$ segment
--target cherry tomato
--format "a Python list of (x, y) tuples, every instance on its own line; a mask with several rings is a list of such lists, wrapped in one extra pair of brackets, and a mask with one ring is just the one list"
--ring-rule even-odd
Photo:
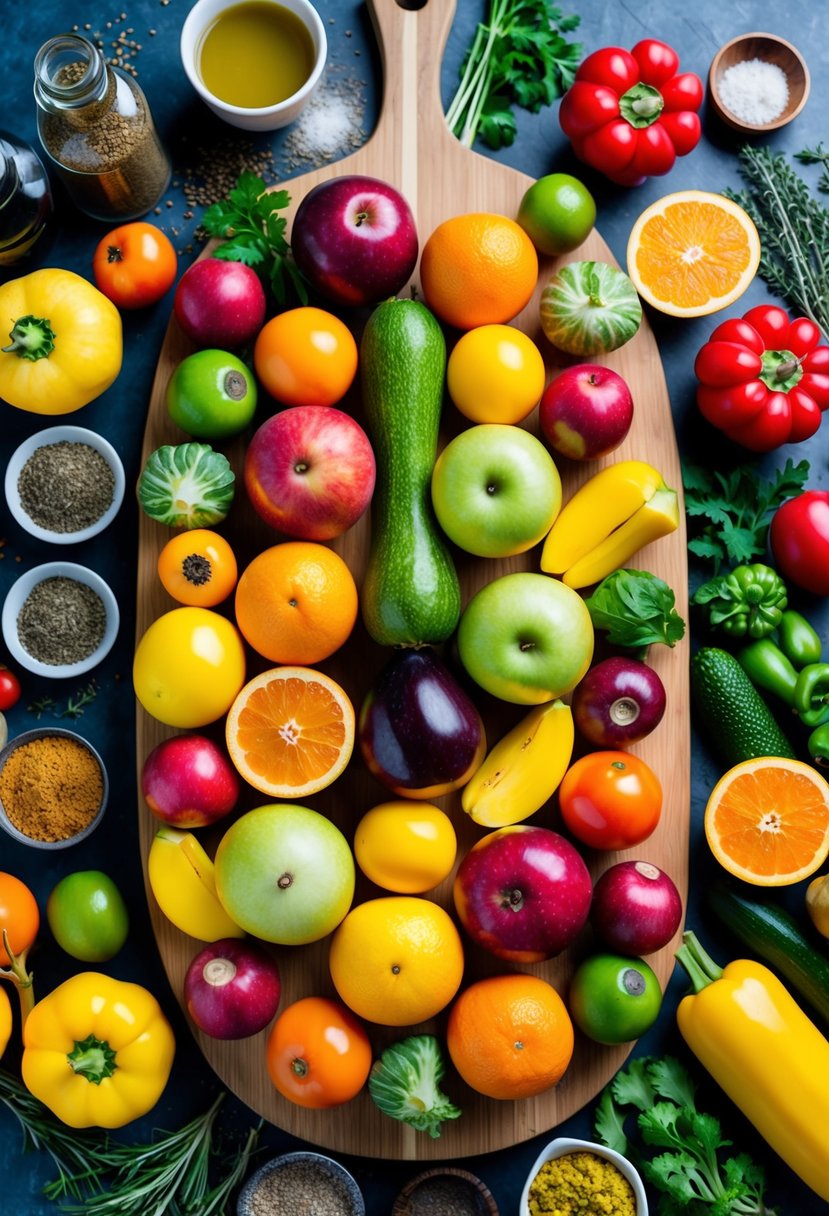
[(21, 686), (16, 675), (4, 666), (0, 665), (0, 711), (5, 711), (13, 707), (19, 699), (21, 694)]
[(267, 1066), (271, 1080), (280, 1094), (298, 1105), (316, 1109), (337, 1106), (352, 1099), (364, 1087), (372, 1062), (372, 1051), (368, 1035), (354, 1015), (340, 1003), (326, 998), (308, 997), (294, 1002), (278, 1016), (270, 1032), (266, 1052)]
[(129, 917), (125, 902), (115, 882), (106, 874), (98, 870), (87, 870), (68, 874), (59, 881), (48, 897), (46, 908), (47, 921), (57, 943), (68, 955), (85, 962), (109, 961), (123, 947), (129, 931)]
[(115, 229), (102, 238), (94, 252), (92, 267), (98, 289), (120, 309), (140, 308), (155, 303), (167, 292), (174, 283), (177, 271), (177, 255), (168, 237), (155, 225), (140, 221), (125, 224)]
[(559, 805), (565, 825), (578, 840), (590, 847), (605, 850), (623, 850), (640, 843), (652, 834), (659, 821), (662, 804), (662, 789), (658, 778), (651, 768), (637, 756), (621, 751), (596, 751), (583, 756), (568, 769), (559, 788)]
[(304, 306), (280, 313), (265, 324), (257, 337), (254, 349), (254, 365), (257, 376), (268, 393), (285, 405), (334, 405), (346, 394), (356, 374), (358, 359), (356, 342), (348, 327), (336, 316), (319, 308)]
[(224, 601), (232, 592), (237, 582), (237, 562), (231, 546), (220, 534), (208, 529), (194, 529), (174, 535), (164, 546), (159, 554), (157, 567), (160, 580), (166, 591), (176, 600), (184, 605), (211, 607)]
[(607, 1045), (627, 1043), (637, 1039), (651, 1027), (659, 1015), (662, 1002), (662, 992), (656, 976), (650, 967), (640, 959), (607, 953), (590, 956), (580, 964), (572, 978), (568, 1001), (573, 1021), (593, 1041)]
[(31, 947), (35, 940), (40, 926), (40, 917), (37, 902), (31, 890), (17, 877), (7, 872), (0, 872), (0, 965), (8, 966), (11, 961), (3, 943), (3, 930), (7, 931), (9, 944), (12, 953), (18, 956), (25, 950)]
[(802, 589), (822, 596), (829, 595), (829, 491), (809, 490), (787, 500), (776, 510), (771, 522), (769, 539), (776, 566), (782, 576)]

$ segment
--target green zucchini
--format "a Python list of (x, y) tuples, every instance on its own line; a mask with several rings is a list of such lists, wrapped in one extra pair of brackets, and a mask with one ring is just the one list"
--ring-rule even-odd
[(434, 516), (430, 491), (432, 470), (436, 458), (446, 362), (446, 343), (439, 322), (423, 304), (413, 299), (389, 299), (380, 304), (369, 317), (362, 336), (360, 356), (363, 403), (377, 461), (377, 481), (372, 503), (372, 533), (361, 597), (363, 621), (370, 636), (381, 645), (417, 646), (442, 642), (452, 634), (459, 620), (461, 604), (460, 586), (453, 559)]
[(795, 758), (793, 749), (770, 709), (734, 655), (717, 647), (701, 647), (693, 656), (690, 667), (691, 687), (693, 705), (699, 725), (704, 729), (707, 739), (729, 767), (746, 760), (764, 756)]
[(777, 904), (750, 898), (731, 886), (723, 883), (714, 883), (707, 890), (705, 897), (711, 909), (740, 942), (773, 968), (829, 1023), (829, 955), (812, 945), (789, 912)]

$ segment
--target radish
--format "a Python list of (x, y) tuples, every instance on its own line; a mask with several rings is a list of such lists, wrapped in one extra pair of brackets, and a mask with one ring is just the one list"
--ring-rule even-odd
[(223, 939), (209, 945), (196, 955), (189, 966), (184, 979), (184, 994), (187, 1010), (196, 1026), (205, 1033), (216, 1039), (237, 1039), (251, 1036), (263, 1029), (275, 1015), (280, 1000), (281, 986), (277, 965), (262, 947), (237, 939)]
[(575, 725), (584, 738), (598, 748), (618, 748), (635, 743), (646, 737), (661, 722), (666, 706), (666, 691), (659, 675), (645, 663), (637, 659), (622, 657), (611, 657), (600, 662), (590, 669), (574, 690), (571, 700)]
[(594, 931), (611, 949), (627, 955), (638, 956), (650, 954), (662, 948), (672, 939), (680, 924), (683, 909), (680, 895), (672, 879), (656, 865), (644, 860), (618, 862), (602, 874), (595, 884), (590, 919)]

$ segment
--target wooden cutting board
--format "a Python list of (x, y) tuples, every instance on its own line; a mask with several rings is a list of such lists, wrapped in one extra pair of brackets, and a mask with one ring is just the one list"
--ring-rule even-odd
[[(369, 142), (352, 156), (287, 182), (294, 208), (314, 184), (333, 175), (366, 173), (396, 184), (413, 208), (422, 244), (438, 222), (454, 214), (488, 210), (514, 216), (531, 178), (459, 145), (444, 125), (439, 94), (440, 63), (455, 10), (454, 0), (427, 0), (418, 10), (390, 0), (369, 0), (385, 75), (382, 116)], [(267, 1030), (252, 1039), (224, 1043), (195, 1032), (203, 1053), (224, 1084), (264, 1118), (297, 1136), (335, 1151), (401, 1159), (454, 1159), (513, 1145), (559, 1124), (589, 1101), (622, 1064), (630, 1047), (607, 1048), (578, 1039), (573, 1061), (560, 1085), (535, 1099), (502, 1103), (473, 1094), (450, 1069), (444, 1088), (465, 1112), (436, 1141), (380, 1114), (366, 1093), (339, 1109), (316, 1112), (287, 1103), (271, 1086), (263, 1063)], [(625, 858), (644, 857), (664, 868), (686, 895), (689, 803), (689, 712), (686, 640), (674, 649), (652, 646), (649, 658), (667, 686), (668, 710), (658, 730), (634, 749), (654, 767), (664, 786), (664, 812), (656, 834)], [(630, 383), (635, 403), (635, 420), (627, 440), (608, 460), (635, 458), (653, 463), (681, 495), (681, 474), (668, 394), (655, 340), (646, 319), (635, 339), (604, 360)], [(388, 796), (356, 755), (335, 786), (306, 802), (334, 819), (350, 839), (360, 814)], [(152, 390), (142, 457), (161, 444), (181, 442), (186, 438), (168, 421), (164, 391), (175, 365), (193, 349), (172, 320), (166, 334)], [(155, 559), (171, 531), (142, 515), (139, 531), (137, 638), (160, 613), (175, 607), (158, 582)], [(275, 950), (283, 980), (282, 1007), (303, 995), (334, 995), (327, 970), (327, 942), (301, 948)], [(359, 626), (344, 648), (321, 667), (343, 684), (357, 707), (388, 653), (374, 644)], [(679, 532), (641, 551), (635, 563), (665, 579), (676, 592), (678, 611), (688, 619), (684, 512)], [(574, 965), (591, 945), (586, 934), (569, 952), (543, 965), (514, 969), (468, 944), (466, 982), (487, 974), (522, 969), (545, 976), (564, 994)], [(147, 885), (147, 895), (156, 938), (174, 993), (181, 1000), (183, 974), (201, 944), (177, 931), (159, 911)], [(240, 483), (232, 512), (221, 529), (234, 545), (242, 566), (258, 551), (282, 539), (253, 516)], [(464, 604), (484, 582), (513, 569), (538, 569), (538, 549), (518, 558), (495, 562), (458, 555)], [(565, 361), (544, 339), (537, 321), (538, 294), (557, 263), (543, 260), (536, 297), (514, 322), (540, 344), (552, 376)], [(349, 563), (360, 586), (370, 531), (368, 515), (333, 545)], [(526, 711), (482, 696), (481, 704), (491, 744)], [(172, 731), (148, 716), (137, 706), (137, 768), (150, 749)], [(456, 794), (440, 802), (453, 816), (462, 853), (484, 833), (465, 819)], [(615, 261), (600, 235), (594, 231), (581, 248), (563, 260), (591, 259)], [(566, 497), (600, 466), (559, 463)], [(143, 866), (158, 823), (139, 798), (140, 841)], [(673, 968), (673, 944), (649, 959), (664, 986)], [(372, 1026), (370, 1035), (377, 1050), (410, 1032)], [(623, 855), (587, 854), (594, 877)], [(245, 444), (242, 438), (224, 448), (239, 473)], [(554, 802), (533, 817), (533, 822), (558, 827)], [(448, 401), (445, 408), (447, 431), (457, 430), (463, 421)], [(214, 850), (223, 826), (199, 833), (209, 852)], [(451, 878), (432, 895), (451, 911)], [(361, 878), (356, 900), (383, 894)], [(269, 801), (249, 789), (239, 810)], [(343, 403), (361, 419), (358, 388)], [(443, 1031), (445, 1014), (417, 1030)], [(269, 665), (250, 654), (249, 675)], [(209, 730), (221, 739), (222, 723)], [(535, 414), (525, 425), (536, 428)]]

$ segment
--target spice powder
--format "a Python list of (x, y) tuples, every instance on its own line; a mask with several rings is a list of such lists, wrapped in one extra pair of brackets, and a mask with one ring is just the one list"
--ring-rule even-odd
[(80, 531), (96, 523), (112, 504), (115, 488), (115, 479), (110, 465), (100, 452), (87, 443), (64, 440), (39, 446), (24, 463), (19, 473), (17, 487), (23, 509), (35, 524), (48, 531), (64, 534)]
[(637, 1210), (636, 1196), (629, 1181), (612, 1162), (589, 1151), (577, 1151), (546, 1161), (534, 1178), (529, 1190), (528, 1205), (531, 1216), (579, 1216), (587, 1212), (609, 1216), (636, 1216)]
[(13, 750), (0, 771), (0, 798), (9, 820), (23, 834), (34, 840), (53, 842), (69, 839), (88, 826), (100, 810), (103, 794), (103, 775), (97, 759), (83, 743), (64, 735), (42, 736), (21, 744)]
[(93, 654), (103, 641), (106, 624), (106, 611), (103, 601), (96, 591), (86, 584), (65, 576), (54, 576), (42, 580), (34, 586), (24, 601), (17, 618), (18, 639), (22, 647), (37, 661), (52, 666), (78, 663)]

